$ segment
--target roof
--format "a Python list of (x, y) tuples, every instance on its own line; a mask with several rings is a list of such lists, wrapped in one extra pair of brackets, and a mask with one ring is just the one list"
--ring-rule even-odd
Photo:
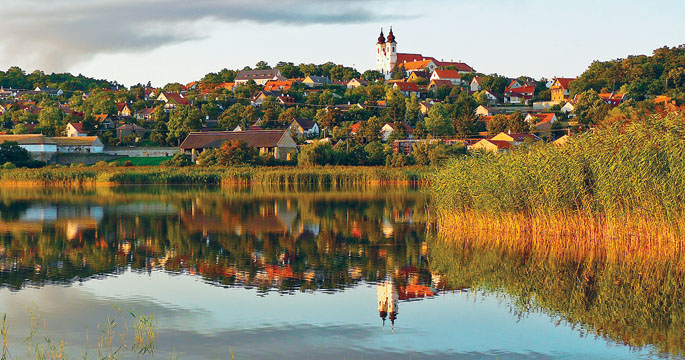
[(21, 135), (0, 135), (0, 143), (8, 142), (16, 142), (21, 145), (29, 145), (52, 144), (56, 144), (51, 139), (41, 134), (23, 134)]
[(562, 88), (567, 89), (568, 89), (571, 82), (577, 79), (573, 78), (556, 78), (555, 80), (555, 84), (557, 84), (558, 83)]
[(429, 85), (429, 89), (433, 87), (433, 86), (437, 87), (444, 86), (453, 87), (452, 81), (448, 80), (438, 79), (440, 80), (431, 80), (430, 84)]
[(147, 116), (151, 115), (155, 112), (155, 108), (150, 107), (152, 108), (146, 108), (141, 110), (137, 112), (137, 114), (143, 116)]
[(459, 71), (455, 70), (445, 70), (437, 69), (433, 71), (434, 75), (436, 75), (441, 79), (460, 79)]
[(420, 54), (406, 53), (397, 53), (397, 64), (399, 64), (407, 62), (413, 62), (422, 60), (426, 59)]
[(245, 70), (239, 71), (235, 79), (237, 81), (261, 80), (268, 79), (272, 79), (280, 75), (279, 69), (266, 69), (264, 70)]
[(106, 114), (96, 114), (98, 115), (93, 115), (95, 120), (96, 121), (100, 123), (106, 120), (108, 120), (108, 115)]
[(219, 148), (223, 142), (234, 140), (240, 140), (246, 142), (248, 146), (261, 148), (264, 147), (276, 147), (281, 140), (286, 134), (287, 130), (249, 130), (241, 132), (222, 131), (204, 132), (193, 132), (188, 135), (180, 146), (181, 149)]
[(444, 62), (440, 61), (435, 64), (439, 67), (447, 67), (451, 66), (455, 67), (458, 71), (463, 72), (474, 72), (475, 70), (471, 67), (465, 63), (461, 62)]
[(278, 90), (289, 90), (291, 87), (293, 82), (292, 80), (278, 81), (274, 80), (270, 80), (264, 85), (264, 89), (265, 91)]
[(538, 124), (551, 122), (555, 116), (555, 113), (539, 113), (535, 114), (529, 114), (529, 115), (538, 119), (537, 125)]
[(484, 139), (480, 141), (486, 141), (496, 146), (500, 149), (508, 149), (512, 147), (512, 144), (506, 141), (500, 140)]
[(116, 130), (124, 130), (141, 131), (145, 131), (147, 130), (143, 127), (136, 124), (124, 124), (116, 128)]
[(526, 139), (530, 139), (536, 141), (541, 139), (535, 135), (531, 134), (519, 133), (510, 134), (506, 133), (501, 133), (496, 136), (499, 136), (503, 134), (511, 138), (516, 142), (522, 142), (526, 140)]
[(430, 79), (431, 75), (427, 72), (423, 71), (415, 71), (411, 73), (410, 78), (413, 76), (414, 77), (422, 78), (426, 79)]
[(83, 137), (55, 137), (49, 138), (55, 143), (59, 146), (92, 146), (100, 139), (96, 136), (87, 136)]
[(178, 93), (162, 92), (161, 96), (162, 95), (170, 102), (172, 102), (179, 105), (185, 105), (189, 104), (189, 101), (184, 97), (180, 94)]
[(432, 60), (419, 60), (421, 61), (416, 61), (398, 64), (400, 65), (397, 66), (403, 68), (408, 71), (424, 69), (424, 68), (428, 67), (430, 63), (434, 64)]
[(522, 86), (518, 87), (512, 88), (509, 87), (505, 89), (505, 93), (509, 93), (516, 94), (514, 93), (523, 94), (533, 94), (535, 90), (535, 86)]
[(328, 83), (331, 81), (327, 78), (322, 76), (313, 75), (309, 75), (302, 81), (306, 81), (308, 79), (315, 83), (324, 84)]
[(312, 129), (316, 124), (316, 122), (312, 120), (306, 119), (297, 119), (297, 118), (293, 121), (295, 122), (304, 130), (306, 131)]
[[(402, 124), (407, 134), (412, 134), (414, 129), (409, 125), (406, 123), (402, 122)], [(383, 125), (387, 125), (389, 126), (394, 130), (396, 130), (394, 123), (388, 122), (387, 122)]]
[(481, 77), (477, 76), (473, 78), (472, 83), (474, 80), (477, 84), (481, 84), (481, 83), (485, 78), (486, 77)]
[(408, 82), (397, 82), (392, 86), (394, 87), (401, 91), (406, 91), (417, 92), (421, 91), (417, 84)]
[(125, 102), (118, 102), (120, 103), (116, 103), (117, 111), (119, 112), (123, 111), (124, 108), (128, 106)]
[(357, 122), (357, 123), (351, 125), (349, 128), (350, 133), (354, 133), (353, 134), (358, 132), (361, 126), (361, 122)]
[(83, 123), (81, 122), (70, 122), (69, 124), (79, 133), (84, 133), (83, 128), (82, 129)]

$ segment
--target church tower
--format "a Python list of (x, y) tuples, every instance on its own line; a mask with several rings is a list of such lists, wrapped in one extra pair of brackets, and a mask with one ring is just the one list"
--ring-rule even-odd
[(394, 35), (391, 26), (387, 39), (385, 37), (382, 28), (377, 43), (376, 66), (376, 70), (382, 73), (386, 79), (390, 79), (392, 71), (395, 67), (397, 63), (397, 56), (395, 36)]

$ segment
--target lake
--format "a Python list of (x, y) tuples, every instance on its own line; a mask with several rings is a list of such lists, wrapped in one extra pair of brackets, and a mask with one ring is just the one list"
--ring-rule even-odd
[[(137, 358), (142, 347), (142, 358), (235, 359), (359, 359), (532, 358), (597, 359), (672, 358), (682, 356), (685, 342), (682, 303), (683, 287), (679, 281), (671, 281), (664, 292), (643, 297), (643, 302), (619, 295), (643, 285), (644, 275), (608, 267), (598, 267), (592, 275), (606, 282), (593, 282), (591, 292), (578, 275), (578, 264), (546, 261), (533, 256), (480, 248), (466, 249), (439, 242), (430, 226), (430, 198), (420, 189), (392, 187), (361, 187), (344, 189), (124, 186), (68, 189), (50, 188), (0, 189), (0, 313), (5, 313), (9, 354), (16, 359), (37, 351), (66, 353), (69, 358), (98, 357), (117, 352), (116, 358)], [(156, 324), (153, 345), (136, 347), (136, 334), (145, 318)], [(668, 270), (655, 269), (658, 278), (668, 278)], [(668, 308), (650, 305), (657, 302), (670, 304)]]

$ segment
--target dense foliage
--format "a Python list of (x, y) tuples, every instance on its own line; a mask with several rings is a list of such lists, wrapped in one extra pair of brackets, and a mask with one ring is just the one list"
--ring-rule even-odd
[(75, 76), (69, 73), (59, 73), (45, 74), (44, 72), (37, 70), (27, 75), (20, 67), (13, 66), (6, 71), (0, 71), (0, 87), (18, 89), (24, 89), (31, 90), (37, 87), (48, 87), (65, 90), (75, 90), (86, 91), (104, 88), (110, 89), (117, 86), (116, 82), (111, 82), (104, 80), (99, 80), (80, 75)]

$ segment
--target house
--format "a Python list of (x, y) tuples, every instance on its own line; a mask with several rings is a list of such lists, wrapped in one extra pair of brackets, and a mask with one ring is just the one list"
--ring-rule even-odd
[(428, 113), (430, 109), (436, 102), (436, 101), (431, 100), (429, 101), (423, 101), (419, 103), (420, 111), (421, 113), (425, 115), (428, 114)]
[(133, 115), (133, 111), (132, 109), (127, 103), (123, 102), (118, 102), (120, 103), (116, 103), (117, 111), (117, 115), (121, 117), (129, 117)]
[(61, 89), (57, 89), (48, 87), (35, 87), (34, 92), (38, 93), (42, 93), (46, 94), (50, 96), (59, 96), (63, 95), (63, 91)]
[(490, 105), (494, 105), (498, 103), (498, 98), (495, 94), (488, 90), (482, 90), (482, 92), (486, 102)]
[[(387, 141), (391, 135), (396, 129), (395, 125), (392, 123), (385, 123), (381, 129), (380, 132), (381, 132), (381, 136), (383, 141)], [(403, 128), (409, 139), (413, 138), (412, 133), (413, 135), (413, 128), (407, 124), (406, 123), (402, 123)]]
[[(575, 107), (573, 102), (572, 101), (568, 101), (561, 107), (560, 112), (567, 114), (573, 114), (573, 111)], [(574, 115), (570, 115), (568, 116), (572, 116)]]
[(199, 154), (206, 149), (218, 148), (225, 142), (235, 140), (244, 141), (247, 145), (258, 149), (260, 154), (268, 154), (277, 159), (290, 159), (293, 154), (297, 152), (297, 146), (288, 130), (263, 130), (255, 131), (249, 130), (240, 132), (221, 131), (207, 132), (192, 132), (188, 135), (180, 146), (181, 150), (186, 153), (190, 151), (192, 161), (196, 161)]
[(457, 70), (447, 70), (435, 69), (432, 73), (430, 77), (430, 81), (439, 80), (446, 80), (450, 81), (454, 85), (459, 85), (461, 82), (461, 77)]
[(56, 143), (56, 153), (101, 153), (104, 149), (104, 143), (96, 136), (86, 136), (82, 137), (55, 137), (49, 138)]
[(555, 78), (553, 85), (550, 87), (551, 97), (551, 101), (555, 101), (560, 102), (566, 100), (570, 96), (569, 88), (570, 84), (576, 79), (573, 78)]
[(483, 139), (470, 146), (469, 150), (483, 150), (483, 151), (496, 153), (505, 151), (509, 150), (514, 146), (510, 142), (502, 140), (487, 139)]
[(490, 140), (499, 140), (508, 142), (513, 145), (519, 145), (523, 143), (527, 140), (533, 142), (542, 140), (539, 137), (533, 134), (526, 134), (520, 133), (510, 134), (502, 132), (497, 135), (491, 138)]
[(251, 105), (256, 107), (261, 106), (264, 101), (268, 97), (273, 97), (277, 103), (283, 105), (287, 105), (295, 103), (295, 98), (289, 95), (284, 95), (277, 91), (260, 91), (253, 95), (250, 99)]
[(482, 84), (485, 78), (483, 77), (477, 77), (477, 76), (473, 78), (470, 84), (470, 91), (473, 92), (481, 91), (482, 89)]
[(535, 86), (520, 86), (513, 88), (506, 88), (504, 95), (504, 102), (512, 104), (524, 104), (531, 100), (532, 100), (535, 89)]
[(157, 98), (158, 91), (152, 88), (146, 88), (144, 91), (144, 100), (148, 101)]
[(475, 115), (483, 116), (490, 116), (495, 114), (495, 112), (493, 108), (488, 107), (481, 105), (480, 105), (474, 110)]
[(320, 130), (318, 125), (315, 121), (307, 119), (294, 119), (288, 128), (292, 131), (291, 132), (299, 137), (305, 137), (318, 136)]
[(263, 70), (243, 70), (238, 72), (235, 79), (235, 85), (247, 84), (251, 79), (258, 85), (265, 85), (269, 81), (282, 81), (287, 79), (283, 77), (278, 69), (267, 69)]
[(96, 125), (95, 125), (98, 130), (110, 130), (115, 128), (116, 124), (110, 116), (106, 114), (97, 114), (99, 115), (94, 115), (94, 118)]
[(398, 68), (404, 70), (408, 76), (411, 72), (418, 71), (422, 71), (430, 73), (438, 67), (433, 60), (421, 60), (417, 61), (398, 64)]
[(362, 126), (362, 122), (361, 121), (357, 121), (357, 122), (351, 125), (350, 126), (350, 135), (357, 135), (357, 134)]
[(535, 125), (543, 123), (547, 123), (551, 124), (557, 121), (556, 113), (528, 113), (524, 120), (531, 125)]
[(598, 96), (606, 103), (612, 106), (613, 107), (615, 107), (619, 105), (623, 102), (625, 98), (625, 94), (615, 93), (611, 92), (613, 93), (599, 93)]
[(152, 120), (153, 118), (154, 113), (156, 109), (154, 108), (146, 108), (144, 109), (139, 111), (135, 113), (135, 118), (138, 120)]
[(393, 84), (393, 88), (401, 92), (403, 95), (408, 97), (414, 94), (418, 97), (420, 94), (420, 89), (418, 85), (414, 83), (406, 82), (396, 82)]
[(16, 142), (22, 148), (28, 151), (33, 159), (46, 162), (50, 160), (57, 151), (57, 144), (48, 137), (41, 134), (25, 134), (21, 135), (0, 135), (0, 144), (6, 142)]
[(309, 76), (306, 76), (302, 83), (311, 88), (311, 87), (315, 87), (327, 85), (331, 84), (331, 82), (328, 78), (321, 76), (311, 75), (307, 75)]
[(429, 82), (430, 78), (430, 74), (424, 71), (413, 71), (415, 72), (411, 72), (411, 73), (407, 79), (408, 82), (412, 82), (416, 83), (422, 79), (425, 79), (426, 82)]
[(127, 136), (132, 135), (138, 138), (143, 137), (148, 130), (136, 124), (124, 124), (116, 128), (116, 132), (117, 136), (120, 140)]
[(189, 100), (185, 98), (182, 94), (178, 93), (165, 92), (161, 92), (159, 96), (157, 97), (156, 101), (161, 101), (165, 103), (164, 108), (165, 110), (174, 109), (180, 105), (188, 105), (190, 104)]
[(87, 136), (87, 134), (83, 129), (83, 123), (81, 122), (69, 122), (66, 127), (66, 133), (67, 137), (82, 137)]
[(292, 80), (279, 81), (273, 80), (267, 82), (264, 87), (265, 92), (266, 91), (286, 91), (291, 89), (293, 82)]
[(565, 135), (552, 142), (553, 145), (557, 147), (566, 145), (571, 139), (571, 136), (567, 135)]
[(443, 86), (448, 86), (446, 87), (451, 88), (454, 86), (452, 82), (448, 80), (431, 80), (431, 81), (428, 86), (428, 91), (432, 91), (437, 92), (438, 89)]
[(348, 89), (351, 88), (355, 88), (363, 86), (367, 86), (369, 84), (365, 81), (360, 79), (358, 79), (354, 78), (356, 79), (351, 79), (346, 85)]
[(58, 153), (99, 153), (103, 151), (104, 145), (100, 139), (96, 136), (72, 137), (49, 137), (39, 134), (28, 134), (24, 135), (0, 135), (0, 143), (9, 142), (17, 142), (19, 146), (27, 150), (33, 159), (47, 162), (51, 160), (54, 155)]
[(653, 101), (654, 101), (655, 104), (663, 104), (665, 105), (670, 103), (674, 105), (675, 105), (675, 101), (672, 100), (672, 97), (671, 97), (664, 95), (658, 95), (660, 96), (656, 96)]

